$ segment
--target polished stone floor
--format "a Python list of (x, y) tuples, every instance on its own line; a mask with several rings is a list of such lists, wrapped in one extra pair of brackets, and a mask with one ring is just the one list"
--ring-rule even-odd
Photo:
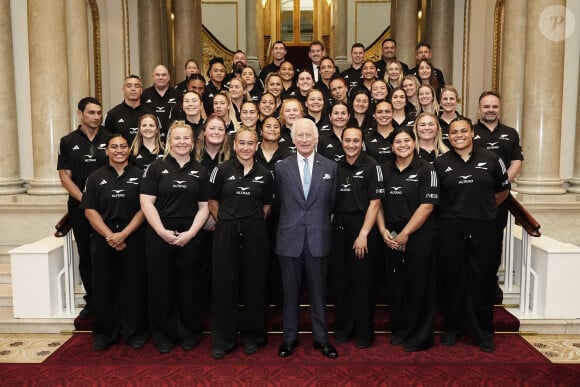
[[(0, 334), (0, 363), (40, 363), (71, 337), (71, 334)], [(554, 363), (569, 363), (580, 364), (580, 335), (524, 335), (523, 337), (548, 359)]]

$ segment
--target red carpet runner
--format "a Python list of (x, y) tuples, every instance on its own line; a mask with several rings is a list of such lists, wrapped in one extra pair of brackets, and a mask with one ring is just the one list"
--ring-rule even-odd
[(0, 385), (5, 386), (127, 386), (164, 386), (168, 385), (199, 386), (346, 386), (407, 386), (411, 385), (422, 386), (578, 386), (580, 382), (580, 365), (553, 365), (516, 333), (496, 335), (497, 350), (487, 355), (467, 341), (460, 341), (452, 348), (440, 346), (438, 336), (435, 346), (427, 351), (408, 354), (399, 346), (389, 344), (389, 335), (379, 334), (374, 346), (366, 350), (357, 350), (353, 342), (338, 346), (340, 357), (330, 361), (313, 349), (310, 335), (301, 335), (301, 344), (290, 358), (282, 359), (276, 355), (281, 335), (271, 333), (269, 344), (253, 356), (245, 356), (240, 346), (221, 360), (213, 360), (210, 353), (210, 337), (206, 334), (198, 347), (188, 353), (177, 347), (169, 354), (161, 356), (150, 342), (139, 351), (120, 344), (101, 352), (93, 352), (90, 334), (76, 334), (42, 364), (0, 364)]

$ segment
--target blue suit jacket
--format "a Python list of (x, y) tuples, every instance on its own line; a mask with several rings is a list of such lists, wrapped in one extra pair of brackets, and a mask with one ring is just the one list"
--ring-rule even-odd
[(306, 234), (311, 254), (316, 257), (322, 257), (329, 254), (331, 243), (331, 216), (338, 184), (337, 163), (315, 153), (309, 194), (307, 200), (304, 196), (297, 158), (293, 155), (276, 164), (276, 186), (281, 205), (277, 235), (276, 254), (284, 256), (297, 257), (301, 255)]

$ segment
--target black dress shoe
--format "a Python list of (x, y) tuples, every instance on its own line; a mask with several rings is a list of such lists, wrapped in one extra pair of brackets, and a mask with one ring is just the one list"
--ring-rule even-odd
[(391, 337), (390, 342), (392, 345), (401, 345), (404, 341), (404, 340), (403, 336), (397, 334), (393, 334)]
[(494, 351), (496, 347), (494, 341), (491, 339), (484, 339), (479, 343), (479, 347), (481, 351), (486, 353), (490, 353)]
[(251, 355), (256, 353), (258, 349), (258, 346), (256, 342), (252, 341), (245, 341), (243, 347), (244, 353), (247, 355)]
[(296, 340), (292, 341), (283, 341), (279, 348), (279, 356), (282, 357), (286, 357), (290, 356), (293, 352), (294, 348), (298, 346), (298, 342), (299, 341)]
[(182, 349), (186, 351), (189, 351), (196, 347), (199, 342), (200, 342), (202, 336), (201, 334), (197, 334), (192, 337), (187, 339), (184, 339), (181, 344)]
[(156, 345), (158, 352), (162, 354), (166, 354), (170, 352), (172, 347), (172, 346), (170, 343), (166, 342), (160, 342), (156, 344)]
[(338, 344), (344, 344), (348, 342), (350, 340), (351, 336), (350, 334), (346, 334), (341, 332), (335, 332), (334, 337), (334, 341)]
[(79, 312), (79, 318), (83, 319), (87, 319), (92, 316), (93, 316), (94, 312), (94, 308), (93, 308), (92, 304), (86, 304), (84, 308)]
[(445, 346), (452, 346), (456, 344), (457, 339), (457, 335), (455, 332), (451, 331), (446, 331), (442, 333), (441, 340), (441, 344)]
[(104, 341), (99, 340), (95, 340), (93, 343), (93, 350), (96, 351), (100, 351), (105, 350), (108, 346), (108, 344)]
[(320, 350), (322, 354), (326, 357), (333, 359), (338, 357), (338, 353), (334, 346), (328, 342), (324, 344), (321, 344), (317, 342), (314, 342), (313, 345), (314, 348)]
[(137, 338), (139, 339), (134, 339), (129, 342), (130, 347), (133, 349), (138, 349), (143, 348), (147, 340), (143, 338)]

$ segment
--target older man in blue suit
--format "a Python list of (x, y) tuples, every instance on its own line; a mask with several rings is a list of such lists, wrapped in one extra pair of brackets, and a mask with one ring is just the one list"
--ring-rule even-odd
[(291, 355), (298, 344), (299, 297), (303, 267), (305, 270), (311, 305), (311, 316), (314, 348), (319, 349), (324, 356), (335, 359), (338, 355), (336, 349), (329, 343), (326, 321), (325, 293), (328, 264), (328, 255), (331, 244), (331, 215), (338, 183), (336, 163), (315, 153), (315, 148), (318, 138), (318, 132), (314, 123), (307, 119), (299, 119), (294, 123), (291, 136), (297, 150), (296, 156), (291, 156), (276, 164), (276, 174), (277, 192), (281, 203), (276, 250), (280, 260), (284, 297), (283, 316), (283, 342), (279, 348), (279, 357), (285, 357)]

